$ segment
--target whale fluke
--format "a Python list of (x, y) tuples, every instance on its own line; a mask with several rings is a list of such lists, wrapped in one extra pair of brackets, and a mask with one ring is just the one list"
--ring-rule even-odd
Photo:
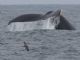
[(60, 15), (60, 22), (56, 27), (57, 30), (76, 30), (72, 25), (64, 16)]
[(39, 20), (41, 19), (43, 15), (41, 14), (23, 14), (25, 15), (21, 15), (17, 17), (10, 21), (9, 21), (8, 25), (15, 22), (27, 22)]
[(53, 11), (50, 11), (45, 14), (46, 15), (51, 14)]
[(51, 11), (50, 11), (45, 14), (44, 17), (47, 18), (55, 16), (55, 17), (60, 16), (61, 10), (60, 9), (55, 12)]
[(75, 30), (75, 29), (69, 21), (62, 15), (61, 14), (62, 10), (61, 12), (61, 9), (58, 10), (54, 12), (55, 11), (49, 11), (43, 15), (44, 14), (27, 14), (21, 15), (15, 18), (8, 23), (8, 24), (10, 31), (24, 31), (29, 30), (42, 29), (50, 29), (63, 30)]

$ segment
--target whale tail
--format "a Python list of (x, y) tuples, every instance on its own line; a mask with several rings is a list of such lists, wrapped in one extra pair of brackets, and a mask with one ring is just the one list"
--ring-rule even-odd
[[(50, 11), (43, 15), (42, 14), (27, 14), (27, 15), (22, 15), (12, 20), (8, 24), (9, 31), (26, 31), (26, 30), (35, 30), (35, 29), (56, 29), (56, 30), (75, 30), (75, 28), (70, 24), (70, 22), (61, 14), (62, 13), (62, 10), (61, 9), (58, 9), (57, 11), (54, 12), (54, 11)], [(15, 23), (12, 23), (12, 22), (15, 22)], [(31, 20), (29, 21), (29, 20)], [(11, 23), (12, 23), (12, 24)]]

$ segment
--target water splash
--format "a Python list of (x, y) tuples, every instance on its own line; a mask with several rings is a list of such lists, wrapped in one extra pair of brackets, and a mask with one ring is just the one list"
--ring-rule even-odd
[(53, 22), (52, 24), (50, 20), (52, 19), (49, 18), (45, 20), (34, 21), (30, 22), (16, 22), (12, 23), (9, 25), (8, 26), (8, 30), (11, 31), (21, 31), (34, 30), (47, 29), (55, 29), (55, 24)]

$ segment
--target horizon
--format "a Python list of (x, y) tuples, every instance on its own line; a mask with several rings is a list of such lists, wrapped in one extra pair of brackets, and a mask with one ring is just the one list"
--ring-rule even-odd
[[(5, 4), (6, 5), (80, 5), (80, 4)], [(0, 4), (0, 5), (4, 5), (4, 4)]]
[(0, 0), (0, 5), (21, 5), (25, 4), (23, 5), (36, 4), (44, 4), (42, 5), (49, 4), (58, 4), (71, 5), (79, 5), (80, 4), (80, 0)]

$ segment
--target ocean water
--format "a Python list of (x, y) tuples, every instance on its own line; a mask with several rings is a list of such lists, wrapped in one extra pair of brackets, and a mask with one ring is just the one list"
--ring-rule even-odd
[[(16, 5), (18, 6), (14, 5), (9, 5), (5, 6), (1, 5), (0, 8), (0, 60), (80, 60), (80, 5)], [(52, 10), (54, 11), (58, 9), (62, 9), (63, 13), (62, 13), (66, 18), (76, 29), (77, 30), (68, 31), (70, 30), (36, 30), (32, 31), (18, 32), (10, 32), (7, 30), (8, 22), (14, 18), (22, 14), (35, 13), (39, 13), (44, 14), (49, 11)], [(29, 50), (28, 52), (24, 46), (24, 42), (26, 42), (29, 48)]]

